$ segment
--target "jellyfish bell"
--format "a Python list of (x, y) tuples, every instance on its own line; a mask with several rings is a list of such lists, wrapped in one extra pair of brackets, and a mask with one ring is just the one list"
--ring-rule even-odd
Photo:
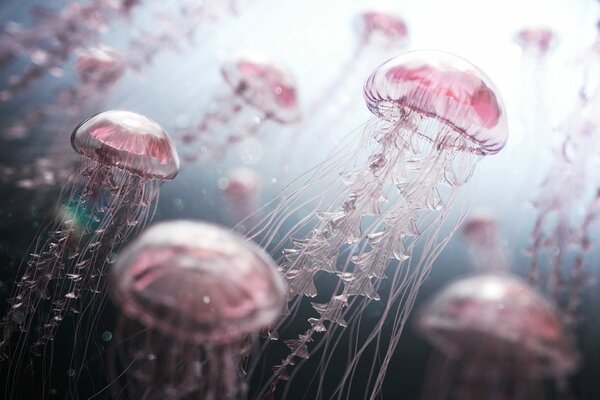
[(282, 66), (263, 56), (254, 54), (252, 55), (238, 55), (224, 62), (221, 67), (221, 72), (226, 81), (233, 89), (236, 94), (240, 96), (248, 103), (265, 113), (265, 117), (281, 123), (297, 122), (300, 118), (300, 110), (297, 97), (296, 83), (291, 73)]
[[(141, 377), (149, 379), (139, 382), (146, 393), (151, 386), (158, 399), (168, 388), (177, 387), (172, 398), (182, 398), (196, 391), (209, 398), (228, 399), (242, 391), (239, 379), (241, 367), (232, 361), (241, 357), (245, 339), (254, 336), (261, 330), (271, 325), (279, 316), (284, 306), (286, 286), (274, 263), (259, 247), (229, 231), (212, 224), (187, 221), (172, 221), (154, 225), (124, 250), (110, 273), (110, 293), (126, 319), (139, 323), (145, 328), (145, 347), (135, 349), (135, 357), (144, 360), (144, 354), (154, 354), (160, 369), (156, 371), (148, 368), (147, 363), (136, 363), (135, 358), (125, 372), (133, 381), (133, 388)], [(126, 339), (122, 345), (126, 354), (130, 349)], [(142, 393), (133, 392), (136, 397)]]
[(261, 183), (260, 178), (255, 171), (249, 168), (243, 167), (233, 169), (224, 177), (219, 180), (218, 184), (222, 194), (227, 204), (227, 215), (232, 219), (234, 224), (244, 220), (247, 216), (251, 221), (257, 216), (252, 214), (258, 210), (258, 201)]
[(546, 27), (532, 27), (520, 30), (515, 36), (515, 43), (521, 48), (524, 53), (532, 55), (539, 58), (546, 56), (556, 45), (558, 41), (557, 33), (551, 29)]
[[(459, 150), (464, 150), (483, 155), (495, 154), (505, 146), (507, 139), (507, 121), (502, 100), (496, 94), (499, 90), (485, 73), (463, 58), (445, 52), (420, 50), (405, 53), (389, 60), (380, 66), (368, 79), (364, 87), (364, 94), (368, 109), (379, 118), (394, 122), (411, 115), (433, 118), (448, 129), (433, 130), (435, 134), (444, 133), (449, 135), (445, 142)], [(439, 139), (425, 131), (421, 136), (435, 143)]]
[[(462, 360), (464, 369), (470, 374), (476, 374), (482, 381), (475, 385), (465, 376), (461, 385), (474, 386), (462, 390), (481, 390), (486, 376), (482, 371), (487, 371), (488, 376), (494, 376), (508, 387), (506, 379), (514, 379), (525, 385), (548, 378), (563, 378), (574, 372), (579, 364), (579, 355), (563, 326), (554, 307), (532, 288), (518, 278), (505, 274), (483, 274), (462, 279), (452, 283), (435, 295), (419, 312), (416, 318), (416, 328), (434, 347), (445, 355), (455, 360)], [(489, 385), (488, 391), (507, 390)]]
[(389, 46), (397, 47), (404, 47), (408, 41), (408, 29), (404, 20), (399, 16), (384, 12), (372, 11), (365, 11), (359, 15), (356, 19), (355, 25), (359, 35), (361, 42), (365, 44), (371, 41), (375, 41), (384, 43)]
[(113, 110), (98, 114), (82, 122), (73, 132), (71, 138), (72, 147), (80, 154), (103, 165), (114, 166), (120, 169), (126, 170), (143, 178), (150, 179), (170, 180), (176, 176), (179, 170), (179, 159), (169, 135), (155, 122), (141, 115), (129, 111)]
[(112, 85), (122, 77), (126, 70), (126, 65), (121, 54), (107, 47), (96, 47), (87, 49), (80, 54), (76, 61), (75, 67), (83, 83), (99, 88), (103, 88)]

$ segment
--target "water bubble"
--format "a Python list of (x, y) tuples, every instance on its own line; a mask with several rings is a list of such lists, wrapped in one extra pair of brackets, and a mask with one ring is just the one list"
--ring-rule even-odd
[(67, 376), (71, 377), (75, 376), (75, 372), (77, 372), (73, 369), (71, 368), (67, 370)]
[(102, 340), (106, 342), (109, 342), (112, 338), (112, 333), (110, 331), (106, 331), (102, 333)]

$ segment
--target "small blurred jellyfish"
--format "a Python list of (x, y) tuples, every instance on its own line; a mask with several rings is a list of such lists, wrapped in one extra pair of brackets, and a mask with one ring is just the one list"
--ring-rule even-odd
[(496, 219), (492, 214), (486, 211), (480, 211), (473, 214), (465, 221), (462, 232), (469, 244), (469, 250), (476, 268), (481, 271), (509, 271), (509, 265), (499, 231)]
[[(388, 270), (391, 275), (388, 294), (380, 318), (365, 340), (349, 350), (346, 371), (337, 390), (340, 397), (348, 390), (362, 355), (370, 344), (388, 344), (373, 364), (371, 378), (360, 386), (371, 400), (379, 393), (388, 364), (396, 346), (418, 290), (450, 235), (441, 232), (459, 188), (468, 181), (479, 158), (499, 152), (504, 147), (508, 134), (504, 107), (496, 87), (483, 72), (464, 59), (448, 53), (433, 51), (414, 51), (395, 57), (378, 67), (365, 82), (364, 95), (368, 108), (377, 118), (367, 125), (357, 152), (334, 157), (308, 173), (309, 181), (283, 195), (282, 200), (250, 235), (259, 238), (272, 253), (283, 250), (284, 257), (281, 266), (289, 285), (288, 301), (295, 300), (290, 311), (294, 311), (303, 297), (323, 296), (314, 285), (319, 273), (337, 277), (337, 285), (328, 302), (312, 304), (318, 317), (308, 319), (311, 327), (295, 338), (283, 341), (289, 348), (289, 354), (277, 367), (267, 390), (274, 391), (279, 381), (292, 379), (287, 370), (299, 360), (309, 358), (308, 343), (314, 341), (316, 333), (324, 333), (325, 351), (318, 381), (322, 383), (329, 361), (328, 354), (335, 346), (332, 336), (338, 327), (346, 327), (352, 319), (360, 319), (360, 313), (370, 301), (380, 299), (379, 287)], [(390, 329), (381, 329), (389, 314), (393, 315)], [(343, 179), (337, 185), (332, 181), (337, 174)]]
[(531, 244), (529, 250), (531, 255), (530, 274), (530, 282), (545, 290), (565, 313), (566, 323), (574, 324), (582, 290), (590, 281), (584, 270), (586, 256), (591, 246), (590, 228), (597, 221), (600, 210), (600, 186), (596, 183), (600, 177), (598, 151), (600, 144), (600, 94), (598, 77), (600, 73), (600, 54), (595, 45), (579, 60), (582, 67), (582, 80), (579, 92), (580, 96), (565, 119), (560, 124), (559, 129), (561, 136), (560, 146), (554, 150), (553, 157), (533, 198), (533, 205), (538, 209), (530, 240)]
[(445, 361), (436, 360), (428, 374), (422, 398), (475, 400), (484, 399), (548, 399), (549, 389), (544, 380), (556, 380), (558, 392), (566, 391), (564, 379), (578, 368), (579, 356), (568, 334), (564, 331), (557, 313), (553, 306), (523, 281), (506, 273), (485, 273), (455, 281), (441, 290), (420, 310), (416, 318), (416, 327), (419, 333), (445, 357)]
[[(96, 115), (82, 122), (71, 134), (71, 146), (82, 156), (82, 163), (69, 178), (60, 197), (56, 218), (49, 222), (47, 231), (40, 233), (31, 246), (31, 251), (19, 281), (15, 285), (7, 314), (2, 320), (3, 337), (0, 345), (4, 358), (10, 353), (12, 370), (17, 373), (21, 357), (29, 345), (33, 354), (43, 354), (46, 345), (53, 340), (57, 328), (68, 312), (78, 314), (84, 311), (93, 319), (98, 318), (94, 313), (94, 297), (103, 291), (105, 267), (114, 261), (113, 251), (152, 218), (161, 182), (175, 177), (179, 169), (179, 159), (169, 135), (155, 122), (141, 115), (126, 111), (108, 111)], [(16, 331), (21, 333), (18, 342), (11, 339)]]
[(289, 124), (299, 121), (300, 113), (295, 80), (289, 71), (273, 61), (258, 55), (241, 55), (226, 60), (221, 66), (221, 72), (228, 90), (219, 92), (211, 101), (213, 110), (206, 113), (195, 126), (183, 136), (182, 140), (188, 144), (194, 143), (198, 146), (190, 146), (183, 160), (193, 162), (208, 156), (222, 156), (234, 144), (247, 139), (253, 139), (266, 128), (268, 122), (279, 124)]
[[(547, 150), (552, 142), (552, 135), (553, 131), (549, 122), (550, 116), (548, 99), (551, 99), (550, 85), (552, 81), (548, 71), (551, 54), (558, 42), (557, 33), (550, 28), (542, 27), (531, 27), (520, 30), (515, 36), (515, 42), (521, 50), (521, 64), (518, 72), (518, 87), (519, 109), (524, 141), (518, 148), (527, 151), (528, 157), (536, 157), (540, 155), (542, 148)], [(540, 164), (539, 158), (534, 164)]]
[[(227, 204), (225, 208), (228, 213), (228, 218), (234, 225), (255, 212), (258, 208), (258, 199), (260, 188), (260, 178), (254, 170), (242, 167), (231, 170), (227, 175), (219, 180), (218, 185), (223, 197)], [(251, 221), (243, 221), (248, 224)]]
[(182, 399), (199, 398), (207, 400), (244, 399), (247, 388), (243, 378), (243, 361), (250, 353), (258, 332), (272, 324), (280, 315), (286, 296), (285, 283), (272, 259), (256, 245), (233, 233), (217, 226), (204, 223), (187, 221), (171, 221), (152, 226), (122, 252), (117, 262), (110, 272), (110, 294), (123, 315), (118, 323), (113, 350), (113, 374), (115, 365), (123, 368), (126, 382), (121, 389), (133, 399)]

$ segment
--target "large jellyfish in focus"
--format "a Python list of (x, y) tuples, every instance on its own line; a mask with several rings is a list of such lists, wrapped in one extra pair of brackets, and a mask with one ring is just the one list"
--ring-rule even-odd
[(178, 399), (201, 398), (207, 400), (222, 400), (245, 397), (246, 387), (242, 377), (242, 362), (249, 352), (258, 332), (272, 324), (279, 316), (284, 305), (286, 293), (284, 280), (279, 274), (273, 260), (257, 246), (229, 231), (214, 225), (187, 221), (175, 221), (154, 225), (123, 251), (110, 274), (110, 293), (124, 315), (118, 324), (114, 363), (123, 366), (126, 383), (122, 389), (133, 399)]
[[(103, 291), (106, 265), (114, 261), (113, 250), (126, 241), (129, 236), (144, 225), (153, 214), (161, 182), (175, 177), (179, 169), (179, 159), (169, 135), (155, 122), (143, 116), (127, 111), (108, 111), (96, 115), (81, 123), (72, 133), (71, 142), (74, 149), (83, 156), (81, 165), (69, 178), (61, 196), (56, 216), (49, 224), (49, 228), (35, 239), (23, 271), (10, 299), (8, 313), (2, 320), (3, 337), (0, 346), (5, 357), (10, 352), (12, 373), (18, 373), (23, 354), (30, 345), (34, 354), (42, 354), (47, 343), (53, 339), (56, 329), (68, 312), (80, 313), (84, 310), (94, 320), (94, 296)], [(14, 332), (20, 332), (19, 341), (11, 340)]]
[[(221, 67), (221, 72), (228, 89), (227, 93), (221, 93), (212, 100), (214, 110), (201, 117), (200, 121), (183, 136), (183, 140), (190, 147), (184, 156), (184, 161), (193, 162), (207, 156), (219, 157), (226, 153), (230, 146), (246, 139), (252, 139), (263, 129), (266, 122), (270, 121), (279, 124), (289, 124), (299, 120), (300, 112), (295, 81), (290, 72), (278, 64), (262, 56), (252, 55), (240, 55), (225, 61)], [(232, 132), (219, 135), (223, 130)]]
[[(423, 398), (484, 399), (538, 399), (549, 398), (543, 383), (544, 379), (556, 379), (558, 383), (575, 370), (578, 364), (578, 354), (562, 326), (561, 321), (554, 307), (532, 288), (522, 281), (507, 274), (491, 274), (487, 273), (461, 279), (448, 285), (433, 297), (417, 316), (417, 329), (431, 344), (447, 358), (445, 362), (437, 363), (436, 368), (426, 381)], [(559, 386), (556, 390), (564, 390)]]
[[(325, 355), (318, 372), (322, 384), (337, 342), (334, 335), (338, 327), (346, 327), (356, 318), (360, 322), (360, 311), (372, 300), (379, 300), (384, 290), (378, 291), (387, 271), (391, 278), (380, 318), (366, 338), (349, 349), (346, 371), (337, 390), (342, 398), (346, 391), (354, 394), (360, 390), (372, 399), (378, 395), (389, 363), (419, 288), (451, 234), (442, 234), (442, 228), (451, 211), (458, 189), (468, 181), (479, 157), (500, 152), (507, 139), (506, 117), (502, 101), (495, 86), (483, 72), (464, 59), (448, 53), (436, 51), (414, 51), (395, 57), (378, 67), (364, 84), (364, 95), (368, 108), (377, 118), (366, 125), (359, 152), (346, 154), (341, 151), (331, 159), (308, 173), (310, 180), (291, 193), (283, 195), (283, 200), (250, 235), (261, 239), (272, 252), (283, 250), (282, 269), (288, 281), (288, 300), (294, 300), (290, 311), (294, 311), (303, 297), (323, 296), (314, 284), (320, 273), (337, 276), (337, 285), (327, 301), (313, 304), (314, 318), (309, 319), (310, 327), (295, 338), (283, 341), (289, 348), (289, 355), (278, 365), (266, 391), (275, 391), (278, 382), (294, 378), (288, 372), (297, 361), (310, 356), (309, 343), (316, 340), (316, 333), (326, 333), (319, 343)], [(362, 355), (371, 344), (385, 347), (371, 366), (370, 380), (351, 387), (352, 379)], [(341, 187), (330, 180), (337, 174), (341, 175)], [(384, 332), (382, 328), (388, 316), (394, 318)], [(312, 214), (298, 216), (299, 212), (311, 210)]]

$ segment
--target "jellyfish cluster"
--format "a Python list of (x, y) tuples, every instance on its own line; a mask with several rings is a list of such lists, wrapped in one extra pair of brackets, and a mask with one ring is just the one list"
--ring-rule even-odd
[(0, 174), (0, 296), (0, 399), (276, 400), (483, 399), (600, 399), (593, 377), (597, 373), (596, 316), (600, 199), (600, 25), (591, 18), (597, 2), (558, 8), (552, 0), (530, 20), (526, 18), (530, 4), (481, 5), (472, 0), (454, 4), (419, 2), (384, 9), (337, 0), (322, 5), (317, 1), (236, 0), (218, 1), (64, 0), (9, 2), (0, 6)]

